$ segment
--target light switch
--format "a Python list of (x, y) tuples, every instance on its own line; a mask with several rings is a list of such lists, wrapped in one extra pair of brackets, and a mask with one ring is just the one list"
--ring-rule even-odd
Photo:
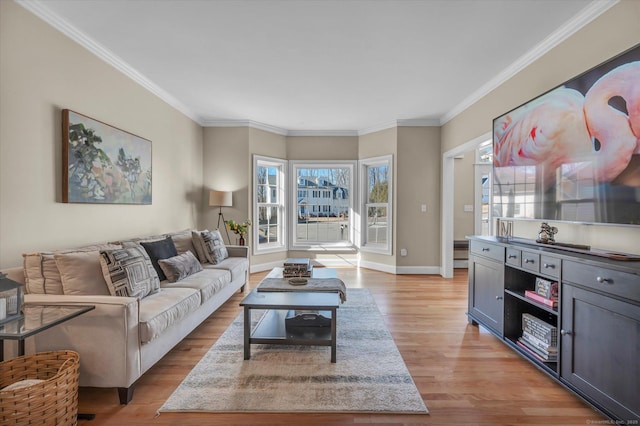
[(422, 204), (421, 207), (421, 212), (425, 212), (427, 211), (427, 207), (426, 204)]
[(473, 205), (464, 205), (464, 211), (467, 212), (473, 212)]

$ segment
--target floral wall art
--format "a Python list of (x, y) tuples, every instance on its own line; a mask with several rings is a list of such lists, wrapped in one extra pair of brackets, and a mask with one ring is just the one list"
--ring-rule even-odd
[(68, 203), (138, 204), (152, 204), (152, 156), (151, 141), (142, 138), (70, 110), (65, 109), (62, 111), (63, 137), (63, 202)]

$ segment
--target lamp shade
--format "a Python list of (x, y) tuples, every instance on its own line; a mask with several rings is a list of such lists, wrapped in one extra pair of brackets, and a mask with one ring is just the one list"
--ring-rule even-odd
[(211, 206), (232, 207), (232, 191), (219, 191), (211, 190), (209, 196), (209, 205)]

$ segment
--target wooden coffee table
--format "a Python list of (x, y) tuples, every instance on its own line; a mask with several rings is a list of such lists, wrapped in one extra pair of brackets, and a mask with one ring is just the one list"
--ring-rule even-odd
[[(341, 302), (338, 292), (275, 292), (259, 291), (255, 289), (244, 298), (240, 304), (244, 309), (244, 360), (250, 359), (250, 344), (270, 344), (320, 346), (331, 346), (331, 362), (336, 363), (336, 339), (337, 321), (336, 312)], [(307, 310), (328, 311), (331, 316), (331, 327), (305, 327), (303, 332), (287, 330), (285, 323), (286, 314), (292, 310)], [(313, 271), (313, 278), (331, 278), (336, 276), (335, 269), (325, 268), (318, 268)], [(267, 310), (252, 331), (251, 326), (251, 313), (253, 309)], [(267, 277), (276, 277), (282, 273), (282, 268), (276, 268)]]

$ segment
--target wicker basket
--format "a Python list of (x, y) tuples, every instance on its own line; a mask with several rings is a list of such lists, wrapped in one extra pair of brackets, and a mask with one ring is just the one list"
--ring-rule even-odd
[[(75, 425), (77, 421), (79, 359), (78, 353), (73, 351), (52, 351), (23, 356), (9, 360), (0, 363), (0, 425)], [(27, 379), (37, 379), (44, 380), (38, 383), (6, 391), (2, 389), (9, 385)]]

